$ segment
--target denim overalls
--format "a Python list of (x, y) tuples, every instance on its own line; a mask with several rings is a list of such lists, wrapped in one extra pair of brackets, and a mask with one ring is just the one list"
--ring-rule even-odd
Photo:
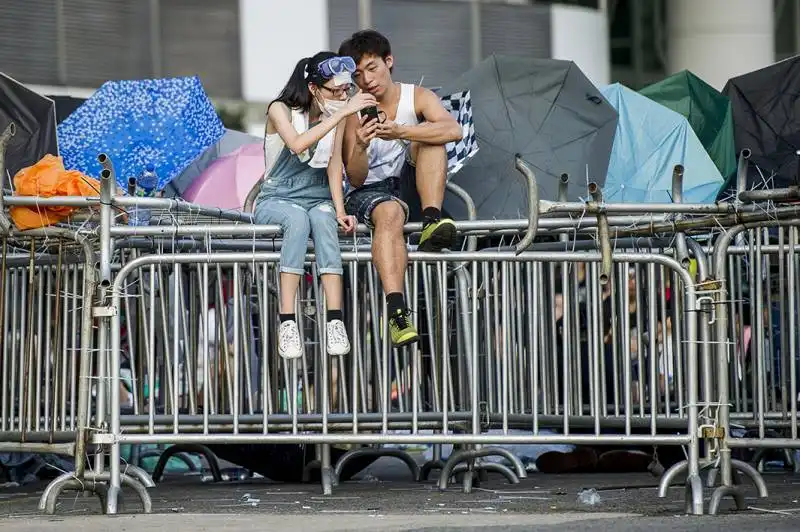
[(254, 216), (256, 224), (274, 224), (282, 226), (283, 236), (280, 264), (280, 271), (300, 275), (304, 274), (304, 264), (309, 234), (313, 239), (319, 274), (343, 274), (338, 236), (338, 227), (329, 187), (326, 168), (314, 168), (303, 162), (284, 146), (262, 186), (256, 201)]

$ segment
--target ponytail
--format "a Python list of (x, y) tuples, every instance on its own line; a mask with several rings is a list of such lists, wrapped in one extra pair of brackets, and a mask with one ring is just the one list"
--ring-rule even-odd
[(309, 112), (313, 101), (312, 95), (308, 87), (309, 83), (321, 86), (326, 80), (320, 73), (318, 65), (322, 62), (336, 55), (332, 52), (327, 51), (323, 51), (316, 54), (312, 57), (307, 57), (300, 60), (296, 65), (287, 83), (277, 98), (272, 103), (279, 101), (283, 103), (291, 109), (300, 110), (304, 112)]
[(308, 86), (308, 82), (306, 75), (310, 59), (307, 57), (300, 60), (296, 65), (288, 81), (277, 98), (270, 103), (281, 102), (291, 109), (295, 109), (307, 112), (310, 110), (312, 102), (312, 96)]

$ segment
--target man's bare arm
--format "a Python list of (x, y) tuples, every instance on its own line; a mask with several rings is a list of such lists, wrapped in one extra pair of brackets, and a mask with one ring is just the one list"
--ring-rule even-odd
[(456, 120), (443, 106), (440, 99), (431, 90), (421, 87), (415, 87), (415, 109), (418, 116), (424, 117), (424, 122), (415, 126), (398, 125), (398, 138), (409, 141), (435, 145), (442, 145), (452, 141), (456, 141), (462, 138), (461, 128)]
[(368, 171), (368, 161), (367, 150), (369, 142), (364, 143), (359, 139), (358, 132), (362, 126), (356, 114), (349, 116), (345, 124), (345, 131), (343, 141), (343, 158), (348, 179), (351, 185), (358, 187), (362, 186), (367, 177)]

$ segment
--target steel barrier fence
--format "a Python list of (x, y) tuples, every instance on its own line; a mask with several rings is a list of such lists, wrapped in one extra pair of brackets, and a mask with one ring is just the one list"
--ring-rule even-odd
[[(5, 205), (69, 205), (91, 209), (90, 221), (36, 231), (4, 233), (0, 297), (2, 321), (2, 395), (0, 399), (0, 449), (69, 453), (76, 467), (53, 481), (42, 496), (40, 507), (51, 514), (63, 489), (96, 492), (106, 513), (120, 512), (120, 487), (131, 486), (149, 512), (151, 475), (121, 459), (121, 444), (170, 444), (152, 475), (157, 479), (168, 457), (184, 449), (212, 454), (204, 445), (227, 443), (296, 443), (316, 446), (324, 494), (332, 493), (347, 462), (363, 454), (404, 459), (416, 480), (440, 468), (439, 487), (445, 489), (458, 472), (467, 491), (484, 471), (498, 472), (514, 484), (527, 475), (521, 461), (502, 445), (536, 443), (683, 447), (687, 455), (660, 478), (661, 497), (679, 475), (686, 475), (686, 513), (704, 513), (703, 488), (716, 486), (708, 511), (716, 514), (725, 495), (744, 507), (738, 471), (752, 478), (762, 498), (768, 493), (757, 468), (732, 455), (737, 448), (758, 450), (753, 462), (763, 464), (764, 448), (797, 449), (797, 287), (798, 206), (774, 204), (798, 196), (783, 190), (711, 205), (681, 204), (681, 167), (674, 172), (674, 204), (606, 204), (598, 187), (590, 185), (591, 200), (583, 203), (539, 201), (532, 172), (518, 164), (530, 187), (531, 219), (458, 222), (467, 249), (435, 254), (411, 252), (404, 289), (422, 338), (418, 345), (395, 350), (390, 347), (384, 299), (369, 249), (368, 230), (342, 242), (345, 267), (345, 315), (353, 351), (345, 357), (327, 357), (324, 342), (325, 302), (309, 247), (309, 275), (302, 283), (296, 306), (307, 350), (299, 361), (286, 361), (276, 356), (279, 227), (251, 225), (249, 215), (201, 208), (179, 201), (114, 197), (111, 161), (105, 161), (100, 198), (4, 198)], [(124, 208), (137, 204), (163, 210), (151, 227), (124, 226)], [(434, 459), (420, 467), (408, 453), (387, 445), (433, 443)], [(330, 447), (335, 445), (351, 449), (333, 464)], [(441, 459), (441, 445), (457, 446), (446, 462)], [(419, 233), (419, 224), (407, 224), (406, 234)]]
[[(119, 487), (119, 443), (203, 443), (264, 442), (329, 444), (430, 443), (480, 444), (560, 441), (565, 443), (689, 445), (689, 470), (695, 471), (698, 463), (696, 434), (697, 394), (695, 295), (690, 276), (675, 260), (662, 255), (620, 254), (614, 257), (627, 281), (629, 264), (645, 265), (650, 272), (649, 291), (655, 292), (657, 266), (676, 275), (684, 301), (684, 339), (675, 342), (678, 351), (663, 353), (663, 367), (674, 357), (683, 383), (670, 401), (670, 386), (659, 386), (656, 342), (650, 343), (647, 378), (643, 368), (638, 386), (643, 392), (633, 401), (631, 364), (614, 358), (614, 366), (622, 369), (622, 379), (612, 379), (615, 401), (609, 407), (600, 383), (608, 375), (598, 348), (605, 335), (596, 323), (586, 341), (591, 351), (588, 361), (588, 404), (569, 387), (581, 388), (581, 356), (577, 342), (562, 348), (566, 370), (558, 376), (557, 360), (541, 356), (551, 336), (539, 335), (537, 321), (522, 318), (521, 303), (547, 300), (542, 282), (536, 282), (548, 263), (589, 263), (587, 287), (592, 285), (600, 256), (594, 253), (503, 253), (456, 252), (444, 255), (414, 254), (407, 278), (409, 301), (418, 302), (422, 291), (426, 308), (417, 310), (418, 320), (427, 322), (427, 357), (417, 346), (390, 354), (384, 306), (371, 269), (366, 269), (366, 289), (358, 293), (360, 264), (371, 260), (368, 253), (344, 253), (350, 275), (347, 315), (352, 331), (369, 330), (368, 338), (354, 334), (354, 350), (349, 359), (325, 357), (321, 297), (310, 315), (319, 317), (303, 328), (313, 356), (271, 367), (276, 358), (267, 334), (271, 328), (269, 276), (277, 272), (278, 253), (222, 253), (143, 256), (126, 264), (115, 278), (107, 313), (111, 316), (111, 383), (119, 382), (123, 301), (128, 300), (129, 274), (150, 279), (147, 346), (155, 345), (154, 309), (172, 308), (171, 328), (164, 335), (164, 405), (161, 413), (151, 393), (141, 414), (126, 422), (121, 412), (119, 386), (111, 385), (111, 421), (109, 434), (94, 433), (94, 443), (111, 445), (110, 513), (115, 511), (111, 498)], [(193, 352), (203, 364), (202, 406), (197, 404), (196, 369), (189, 363), (194, 357), (182, 308), (182, 263), (197, 269), (200, 308), (207, 308), (210, 289), (221, 290), (207, 282), (211, 268), (229, 264), (232, 280), (232, 330), (215, 342), (231, 344), (231, 356), (217, 349), (217, 360), (210, 360), (207, 339)], [(173, 289), (159, 293), (161, 299), (172, 296), (171, 304), (157, 302), (153, 287), (163, 265), (172, 267)], [(324, 446), (322, 456), (323, 483), (326, 494), (335, 482)], [(538, 384), (549, 376), (564, 383), (561, 395), (555, 381), (550, 393), (538, 394)], [(157, 373), (154, 352), (148, 351), (146, 365), (148, 390)], [(446, 487), (455, 458), (445, 466), (439, 486)], [(392, 372), (402, 393), (392, 402), (390, 382)], [(508, 435), (510, 426), (531, 429), (531, 435)], [(213, 393), (210, 385), (223, 372), (222, 393)], [(572, 434), (582, 419), (594, 434)], [(200, 317), (202, 338), (209, 339), (207, 314)], [(253, 343), (250, 318), (265, 335)], [(559, 427), (562, 435), (539, 435), (542, 427)], [(278, 390), (290, 397), (285, 409), (277, 407)], [(680, 434), (660, 435), (655, 432), (662, 423)], [(478, 324), (500, 323), (496, 336)], [(301, 405), (295, 399), (298, 381), (303, 384), (304, 396)], [(494, 426), (502, 428), (501, 436), (481, 433)], [(650, 428), (649, 434), (632, 434), (636, 425)], [(457, 287), (452, 299), (448, 294), (462, 279), (470, 284)], [(626, 335), (620, 342), (630, 352), (631, 339)], [(448, 278), (454, 267), (469, 272)], [(438, 434), (419, 434), (422, 427), (436, 430)], [(251, 292), (256, 294), (256, 302), (242, 301)], [(511, 297), (511, 284), (518, 286), (517, 299)], [(656, 316), (652, 313), (650, 326), (655, 330)], [(253, 279), (244, 280), (249, 265)], [(129, 352), (131, 368), (137, 364)], [(590, 289), (592, 299), (601, 296)], [(320, 289), (314, 281), (309, 290)]]

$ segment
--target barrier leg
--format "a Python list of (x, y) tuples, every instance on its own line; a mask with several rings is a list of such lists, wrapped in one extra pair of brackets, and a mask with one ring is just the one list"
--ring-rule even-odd
[[(448, 482), (458, 464), (466, 460), (495, 455), (503, 456), (507, 458), (511, 453), (504, 449), (494, 448), (484, 448), (476, 450), (462, 450), (456, 451), (450, 456), (442, 470), (439, 480), (439, 489), (443, 491), (447, 489)], [(500, 472), (506, 476), (512, 484), (519, 483), (519, 475), (514, 473), (508, 468), (504, 466), (502, 467), (512, 473), (513, 477), (509, 477), (505, 472), (494, 466), (503, 465), (489, 462), (481, 462), (475, 466), (477, 468)], [(519, 460), (516, 461), (524, 475), (524, 468)]]
[(703, 515), (704, 498), (703, 497), (703, 485), (701, 477), (696, 475), (691, 475), (686, 479), (685, 490), (685, 511), (687, 514), (698, 515)]
[(333, 480), (333, 476), (331, 464), (330, 449), (330, 444), (323, 444), (321, 451), (321, 482), (324, 495), (332, 495)]
[[(767, 454), (773, 449), (759, 449), (754, 456), (751, 462), (756, 465), (757, 470), (759, 473), (763, 473), (767, 458)], [(790, 450), (785, 448), (780, 450), (782, 455), (781, 459), (784, 465), (784, 469), (790, 471), (795, 471), (796, 467), (795, 461)]]
[(719, 508), (721, 502), (724, 497), (729, 495), (733, 497), (737, 510), (742, 510), (746, 509), (743, 489), (739, 486), (720, 486), (713, 491), (709, 506), (709, 515), (717, 515)]
[(760, 498), (764, 498), (768, 497), (768, 489), (762, 476), (754, 467), (747, 463), (739, 460), (732, 459), (731, 462), (734, 472), (740, 472), (751, 479), (758, 492)]
[[(39, 501), (39, 509), (44, 511), (48, 514), (54, 514), (58, 497), (65, 490), (86, 492), (87, 491), (95, 493), (101, 501), (101, 507), (104, 513), (117, 513), (120, 508), (118, 505), (119, 491), (115, 494), (115, 500), (110, 500), (112, 489), (109, 485), (111, 474), (107, 472), (97, 474), (87, 473), (84, 480), (76, 479), (72, 473), (64, 473), (48, 485)], [(120, 474), (121, 484), (134, 490), (141, 502), (144, 513), (152, 513), (152, 501), (144, 485), (136, 479), (126, 474)]]
[(179, 457), (184, 453), (199, 454), (205, 458), (211, 470), (212, 476), (215, 482), (220, 482), (222, 479), (221, 471), (217, 457), (207, 446), (199, 444), (178, 444), (169, 447), (162, 452), (158, 461), (153, 471), (152, 477), (155, 482), (159, 482), (161, 480), (163, 473), (170, 458), (174, 456)]
[[(688, 475), (684, 484), (685, 490), (685, 510), (687, 514), (696, 515), (703, 515), (704, 511), (704, 484), (701, 475)], [(660, 481), (659, 485), (658, 496), (662, 498), (666, 497), (667, 491), (676, 481), (679, 476), (685, 473), (689, 470), (689, 465), (688, 461), (683, 461), (675, 464), (665, 472)], [(713, 487), (718, 469), (716, 460), (702, 460), (699, 465), (699, 471), (708, 470), (708, 480), (706, 484), (709, 488)], [(709, 512), (713, 514), (714, 510), (709, 505)]]
[[(474, 479), (478, 479), (477, 485), (480, 485), (480, 472), (494, 472), (499, 473), (506, 477), (510, 484), (519, 484), (521, 479), (508, 467), (500, 463), (482, 461), (477, 459), (471, 469), (469, 464), (462, 462), (458, 464), (452, 469), (451, 476), (465, 473), (463, 484), (464, 488), (464, 493), (470, 493), (472, 485)], [(446, 489), (446, 483), (444, 488), (442, 488), (442, 481), (440, 476), (440, 489)]]
[(445, 464), (441, 457), (441, 444), (435, 444), (433, 447), (433, 455), (432, 460), (428, 461), (421, 466), (419, 474), (419, 481), (423, 482), (428, 480), (431, 471), (436, 470), (441, 470), (444, 468)]
[(302, 482), (306, 483), (310, 482), (311, 478), (311, 472), (317, 469), (321, 469), (321, 464), (320, 460), (315, 459), (308, 463), (304, 468), (302, 474)]
[(412, 479), (416, 482), (420, 480), (421, 471), (418, 465), (411, 455), (405, 451), (398, 449), (374, 448), (361, 448), (357, 449), (353, 449), (344, 454), (338, 461), (333, 472), (333, 486), (338, 485), (340, 477), (345, 466), (351, 460), (361, 457), (391, 457), (400, 459), (407, 465), (412, 475)]
[(709, 468), (708, 473), (706, 479), (706, 487), (710, 488), (714, 488), (716, 484), (716, 480), (718, 475), (719, 470), (717, 467)]
[(137, 479), (144, 487), (149, 488), (155, 487), (155, 482), (151, 477), (145, 470), (140, 467), (131, 464), (127, 464), (124, 469), (124, 473), (128, 475), (133, 478)]
[(45, 489), (40, 498), (38, 506), (39, 510), (51, 515), (55, 514), (57, 501), (62, 492), (66, 490), (86, 492), (94, 493), (100, 499), (101, 509), (105, 514), (107, 492), (107, 488), (106, 484), (86, 480), (82, 481), (76, 478), (72, 472), (68, 472), (61, 475), (50, 482)]
[(676, 478), (688, 470), (688, 461), (684, 460), (673, 465), (663, 474), (659, 483), (658, 497), (662, 498), (666, 497), (669, 487), (674, 483)]

